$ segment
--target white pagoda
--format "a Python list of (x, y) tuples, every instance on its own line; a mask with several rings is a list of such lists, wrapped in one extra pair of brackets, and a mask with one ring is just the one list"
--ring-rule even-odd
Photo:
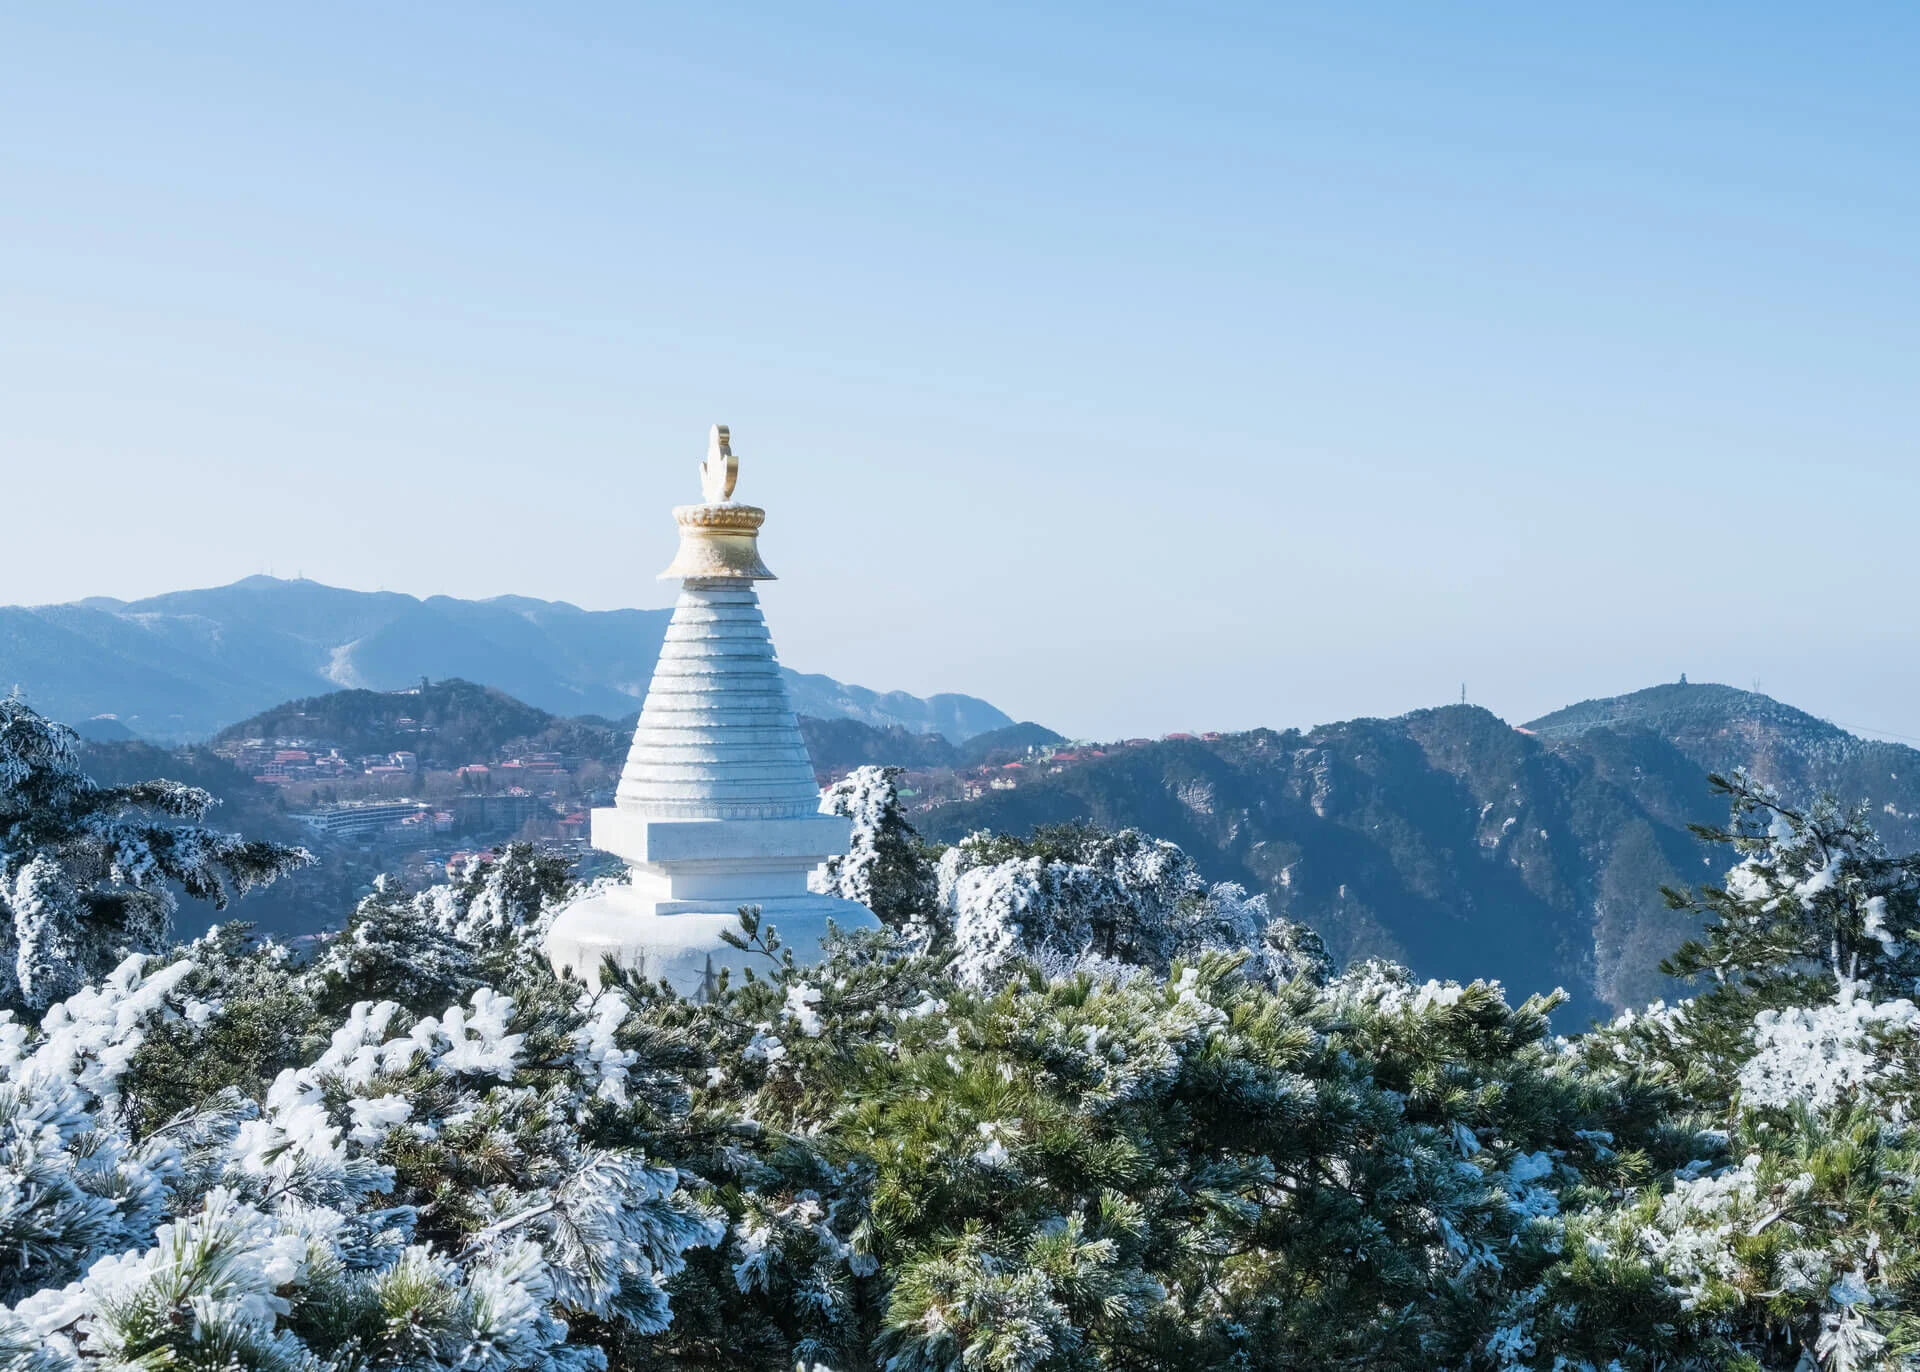
[(734, 949), (720, 935), (739, 929), (738, 908), (755, 905), (801, 961), (816, 955), (830, 919), (842, 929), (877, 928), (878, 922), (864, 904), (808, 892), (810, 870), (849, 847), (850, 820), (820, 811), (820, 794), (755, 592), (754, 581), (774, 579), (756, 548), (766, 511), (732, 500), (739, 468), (725, 426), (714, 426), (701, 476), (706, 503), (675, 508), (681, 546), (662, 579), (679, 578), (682, 586), (612, 806), (592, 810), (592, 846), (626, 860), (632, 881), (588, 895), (561, 912), (547, 937), (552, 963), (593, 979), (607, 954), (651, 980), (664, 977), (683, 995), (701, 995), (722, 967), (771, 966), (763, 956)]

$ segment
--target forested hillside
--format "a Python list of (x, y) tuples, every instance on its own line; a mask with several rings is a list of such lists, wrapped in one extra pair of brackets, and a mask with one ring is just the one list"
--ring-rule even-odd
[(1802, 799), (1824, 789), (1871, 806), (1882, 829), (1898, 844), (1920, 842), (1920, 751), (1862, 740), (1765, 697), (1721, 687), (1679, 685), (1562, 712), (1519, 731), (1478, 707), (1450, 706), (1389, 720), (1359, 719), (1302, 731), (1261, 731), (1209, 741), (1175, 740), (1117, 749), (1053, 772), (1032, 768), (1019, 786), (930, 812), (921, 822), (932, 837), (951, 842), (976, 829), (1022, 833), (1037, 825), (1084, 819), (1109, 827), (1136, 827), (1181, 843), (1217, 880), (1234, 880), (1266, 895), (1275, 911), (1316, 927), (1339, 958), (1378, 955), (1404, 961), (1425, 976), (1495, 975), (1520, 992), (1567, 987), (1574, 1019), (1639, 1004), (1671, 992), (1657, 965), (1683, 931), (1658, 889), (1708, 876), (1709, 855), (1687, 826), (1717, 820), (1706, 776), (1740, 767)]
[(416, 753), (422, 767), (449, 769), (497, 758), (511, 748), (572, 753), (610, 762), (623, 755), (632, 733), (633, 717), (617, 722), (591, 717), (559, 717), (520, 701), (500, 690), (457, 679), (427, 683), (408, 691), (345, 690), (287, 702), (223, 729), (209, 741), (213, 747), (255, 739), (303, 739), (353, 755), (407, 750)]
[[(1920, 844), (1920, 754), (1901, 745), (1864, 740), (1766, 697), (1718, 686), (1683, 684), (1573, 706), (1517, 730), (1477, 707), (1445, 707), (1390, 720), (1356, 719), (1309, 730), (1170, 740), (1102, 750), (1068, 750), (1074, 761), (1023, 766), (1018, 786), (929, 811), (918, 820), (930, 837), (950, 843), (979, 828), (1022, 835), (1037, 825), (1082, 820), (1166, 836), (1192, 852), (1212, 879), (1239, 881), (1280, 911), (1320, 929), (1337, 957), (1388, 956), (1426, 975), (1497, 975), (1518, 991), (1566, 987), (1572, 1000), (1560, 1019), (1574, 1023), (1670, 993), (1658, 965), (1685, 923), (1665, 908), (1658, 888), (1699, 879), (1708, 855), (1687, 827), (1718, 818), (1705, 777), (1740, 767), (1798, 797), (1826, 789), (1870, 804), (1878, 824), (1895, 842)], [(298, 737), (355, 752), (418, 751), (424, 769), (457, 767), (531, 750), (575, 755), (618, 775), (634, 721), (558, 717), (492, 689), (454, 680), (413, 692), (343, 691), (291, 702), (224, 730), (218, 741)], [(1029, 723), (980, 734), (960, 744), (902, 727), (803, 717), (802, 729), (822, 784), (860, 765), (890, 764), (932, 774), (1002, 764), (1063, 743), (1057, 734)], [(301, 874), (247, 903), (272, 929), (308, 933), (339, 918), (325, 902), (372, 879), (372, 855), (336, 855), (325, 866), (354, 869)], [(238, 814), (278, 815), (278, 794), (193, 749), (163, 766), (148, 749), (121, 764), (109, 745), (100, 764), (117, 775), (129, 765), (197, 775)]]
[[(457, 768), (494, 766), (524, 754), (559, 758), (547, 782), (558, 782), (554, 799), (581, 805), (612, 790), (630, 745), (637, 715), (618, 720), (556, 716), (491, 688), (454, 678), (399, 691), (343, 690), (286, 702), (224, 729), (206, 743), (164, 749), (109, 729), (87, 729), (84, 753), (89, 770), (112, 782), (162, 774), (204, 789), (218, 802), (221, 821), (284, 842), (314, 842), (310, 832), (288, 819), (288, 812), (347, 795), (395, 799), (444, 792)], [(404, 849), (322, 844), (316, 864), (239, 899), (233, 912), (281, 938), (315, 935), (335, 929), (377, 876), (409, 865)], [(920, 734), (895, 724), (880, 728), (853, 720), (800, 717), (822, 784), (863, 764), (909, 759), (914, 766), (955, 767), (1023, 754), (1036, 743), (1058, 742), (1058, 734), (1026, 723), (980, 734), (956, 746), (939, 734)], [(410, 752), (416, 759), (414, 772), (374, 780), (346, 777), (289, 786), (280, 779), (259, 779), (229, 758), (271, 752), (277, 743), (322, 753), (335, 750), (348, 759)], [(515, 785), (517, 775), (509, 768), (484, 784)]]

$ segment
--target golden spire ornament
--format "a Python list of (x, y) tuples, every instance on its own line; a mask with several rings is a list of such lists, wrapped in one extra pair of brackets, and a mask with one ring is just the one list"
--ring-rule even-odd
[(703, 494), (708, 504), (719, 504), (730, 500), (738, 480), (738, 460), (731, 450), (729, 428), (724, 425), (713, 425), (710, 431), (707, 457), (701, 468)]
[(765, 510), (731, 500), (738, 480), (738, 460), (731, 448), (728, 426), (715, 424), (710, 431), (707, 456), (700, 468), (704, 504), (675, 507), (673, 513), (680, 530), (681, 543), (671, 566), (659, 575), (661, 579), (706, 580), (777, 580), (762, 561), (757, 546), (757, 533), (767, 517)]

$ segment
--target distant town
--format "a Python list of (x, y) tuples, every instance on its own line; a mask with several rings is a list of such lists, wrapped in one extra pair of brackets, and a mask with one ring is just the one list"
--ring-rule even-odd
[[(210, 750), (258, 784), (278, 792), (287, 817), (305, 829), (317, 847), (379, 850), (404, 869), (427, 875), (516, 839), (589, 861), (589, 810), (612, 803), (627, 729), (614, 726), (586, 739), (587, 748), (569, 750), (475, 746), (476, 755), (456, 764), (438, 725), (401, 713), (382, 720), (381, 736), (388, 741), (412, 740), (413, 746), (362, 752), (330, 741), (323, 720), (300, 713), (279, 716), (280, 729), (220, 736)], [(1040, 730), (1045, 742), (987, 740), (968, 757), (936, 736), (921, 737), (900, 783), (902, 799), (915, 814), (1003, 791), (1157, 740), (1137, 737), (1110, 743), (1072, 743)], [(818, 780), (825, 786), (867, 761), (892, 760), (879, 730), (805, 719)], [(1223, 735), (1174, 733), (1167, 740), (1217, 741)], [(419, 691), (379, 693), (389, 699)]]
[[(580, 858), (587, 858), (588, 812), (593, 805), (611, 804), (615, 773), (604, 761), (574, 753), (535, 750), (446, 768), (422, 767), (422, 748), (356, 754), (321, 739), (297, 734), (221, 739), (210, 749), (259, 784), (280, 792), (288, 818), (307, 829), (317, 847), (377, 848), (389, 852), (405, 870), (421, 869), (422, 875), (488, 854), (496, 844), (523, 839)], [(404, 716), (392, 722), (397, 729), (429, 734), (434, 729)]]

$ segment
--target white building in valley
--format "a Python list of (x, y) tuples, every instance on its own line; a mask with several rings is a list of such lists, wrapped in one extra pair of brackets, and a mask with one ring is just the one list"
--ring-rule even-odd
[(682, 587), (613, 804), (591, 812), (592, 845), (629, 863), (631, 882), (585, 897), (561, 912), (546, 945), (552, 962), (591, 977), (608, 954), (652, 980), (664, 976), (683, 994), (697, 994), (717, 969), (767, 962), (730, 946), (720, 935), (738, 929), (738, 908), (755, 905), (801, 960), (815, 954), (831, 920), (842, 928), (878, 927), (865, 905), (807, 891), (808, 872), (849, 845), (850, 820), (819, 813), (819, 791), (758, 602), (754, 581), (774, 579), (758, 552), (757, 535), (766, 511), (732, 501), (738, 468), (725, 426), (715, 426), (701, 473), (705, 503), (674, 509), (681, 539), (677, 557), (661, 577), (681, 579)]

